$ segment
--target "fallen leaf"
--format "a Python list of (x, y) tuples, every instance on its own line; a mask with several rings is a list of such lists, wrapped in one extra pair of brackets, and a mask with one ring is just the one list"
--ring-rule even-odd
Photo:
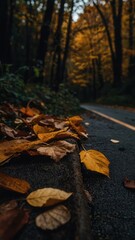
[(121, 141), (114, 139), (109, 140), (113, 143), (119, 143)]
[(78, 125), (79, 124), (84, 120), (79, 116), (74, 116), (69, 118), (68, 119), (68, 120), (73, 122), (73, 123)]
[(16, 200), (11, 200), (11, 201), (4, 203), (0, 205), (0, 214), (5, 214), (7, 211), (15, 209), (18, 205)]
[(63, 225), (69, 221), (71, 217), (71, 215), (68, 209), (63, 205), (59, 205), (61, 206), (58, 206), (41, 214), (37, 216), (35, 222), (36, 220), (36, 226), (37, 226), (44, 230), (53, 230), (61, 226), (62, 225)]
[(73, 193), (68, 193), (62, 190), (53, 188), (42, 188), (44, 189), (39, 189), (30, 193), (27, 197), (26, 199), (29, 204), (36, 207), (51, 206), (57, 203), (67, 200), (72, 194)]
[(124, 186), (127, 188), (135, 189), (135, 180), (130, 180), (126, 177), (124, 180)]
[(87, 150), (89, 151), (82, 150), (80, 153), (81, 162), (84, 163), (84, 164), (88, 170), (95, 171), (103, 174), (109, 177), (109, 163), (110, 165), (109, 161), (105, 156), (105, 155), (100, 152), (96, 150)]
[(86, 190), (84, 190), (85, 195), (89, 203), (93, 202), (92, 201), (92, 195)]
[(42, 133), (38, 134), (38, 138), (45, 142), (47, 142), (51, 140), (58, 139), (72, 138), (79, 139), (79, 137), (77, 136), (78, 135), (71, 132), (68, 132), (67, 129), (63, 129), (61, 130), (48, 133)]
[(17, 140), (5, 141), (0, 142), (0, 163), (2, 163), (7, 160), (8, 160), (15, 155), (32, 148), (36, 145), (40, 144), (41, 142), (40, 140), (32, 141), (30, 141), (22, 139), (18, 140), (17, 138)]
[(16, 192), (24, 194), (27, 193), (30, 188), (30, 184), (27, 181), (12, 177), (4, 173), (0, 173), (0, 188), (2, 188)]
[(40, 113), (40, 111), (39, 110), (35, 108), (30, 108), (28, 105), (26, 108), (24, 107), (21, 108), (20, 111), (21, 112), (28, 116), (32, 117), (36, 115), (39, 115)]
[(83, 123), (87, 126), (89, 126), (91, 124), (88, 122)]
[(66, 154), (74, 151), (75, 149), (75, 144), (72, 144), (65, 141), (59, 141), (55, 142), (49, 145), (50, 146), (45, 146), (37, 148), (38, 153), (41, 153), (39, 154), (49, 156), (57, 162), (58, 161), (63, 158)]
[(56, 129), (52, 128), (51, 129), (46, 126), (41, 126), (37, 124), (33, 126), (33, 130), (35, 133), (37, 135), (41, 133), (47, 133), (55, 130)]
[(10, 240), (14, 239), (15, 236), (24, 225), (28, 223), (29, 217), (29, 215), (27, 211), (22, 209), (16, 208), (11, 210), (10, 210), (4, 213), (6, 214), (0, 214), (0, 239), (5, 240)]
[(75, 125), (71, 120), (69, 122), (73, 130), (75, 130), (77, 134), (81, 137), (88, 138), (88, 135), (86, 131), (83, 126), (79, 125)]
[(16, 131), (13, 129), (2, 123), (0, 123), (0, 131), (4, 134), (12, 138), (15, 138), (16, 134), (17, 136), (17, 131)]

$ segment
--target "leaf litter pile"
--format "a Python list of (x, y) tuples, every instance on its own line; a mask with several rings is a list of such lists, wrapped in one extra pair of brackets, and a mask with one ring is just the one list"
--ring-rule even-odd
[[(83, 119), (79, 116), (74, 116), (65, 118), (61, 118), (44, 114), (37, 109), (29, 107), (29, 104), (25, 107), (19, 109), (9, 104), (5, 104), (0, 109), (1, 120), (0, 127), (0, 131), (2, 136), (0, 144), (0, 166), (6, 164), (14, 158), (20, 156), (25, 153), (31, 156), (36, 156), (43, 155), (51, 158), (55, 162), (57, 163), (63, 159), (63, 157), (75, 151), (77, 145), (69, 142), (69, 139), (74, 139), (81, 144), (83, 150), (80, 151), (80, 162), (85, 165), (86, 169), (103, 174), (109, 178), (109, 161), (101, 152), (94, 150), (86, 150), (81, 143), (82, 139), (87, 139), (88, 135), (83, 123)], [(32, 191), (30, 183), (25, 180), (13, 177), (0, 171), (0, 188), (12, 192), (19, 194), (25, 194), (24, 200), (34, 208), (45, 208), (45, 211), (35, 217), (35, 225), (43, 230), (52, 230), (57, 228), (68, 222), (72, 218), (69, 209), (61, 203), (66, 201), (74, 193), (64, 191), (60, 189), (50, 187), (46, 188), (40, 188), (34, 191)], [(5, 240), (12, 239), (24, 225), (28, 223), (30, 212), (23, 207), (18, 205), (18, 200), (14, 199), (3, 203), (0, 206), (0, 238)]]

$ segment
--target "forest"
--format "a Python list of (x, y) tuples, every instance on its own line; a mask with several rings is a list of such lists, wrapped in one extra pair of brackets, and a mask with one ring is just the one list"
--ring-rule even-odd
[(82, 102), (95, 102), (108, 104), (129, 105), (135, 105), (134, 95), (135, 89), (135, 0), (81, 0), (83, 1), (74, 0), (0, 0), (0, 82), (1, 100), (19, 103), (21, 101), (26, 102), (32, 98), (42, 98), (43, 101), (59, 105), (58, 113), (60, 110), (60, 104), (65, 104), (64, 107), (72, 104), (73, 112), (78, 102), (78, 98)]

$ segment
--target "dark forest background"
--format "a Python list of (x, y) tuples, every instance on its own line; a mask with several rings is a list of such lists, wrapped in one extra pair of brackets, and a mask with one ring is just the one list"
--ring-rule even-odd
[[(135, 0), (103, 0), (105, 1), (96, 0), (91, 1), (63, 0), (0, 0), (0, 87), (2, 101), (8, 100), (12, 102), (27, 101), (32, 98), (41, 98), (45, 102), (64, 104), (65, 109), (68, 106), (74, 110), (74, 105), (78, 104), (77, 98), (81, 101), (93, 102), (133, 106), (135, 105), (134, 92), (135, 94)], [(62, 102), (66, 99), (66, 103)]]

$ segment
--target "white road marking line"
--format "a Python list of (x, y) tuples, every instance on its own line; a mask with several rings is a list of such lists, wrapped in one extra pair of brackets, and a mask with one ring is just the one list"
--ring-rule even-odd
[(116, 119), (107, 115), (94, 110), (92, 110), (88, 108), (86, 109), (89, 110), (101, 116), (114, 122), (119, 124), (132, 130), (135, 131), (135, 127), (122, 121)]

